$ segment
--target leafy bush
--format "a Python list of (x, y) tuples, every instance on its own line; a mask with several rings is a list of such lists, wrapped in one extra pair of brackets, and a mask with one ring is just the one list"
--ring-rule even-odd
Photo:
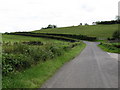
[(106, 25), (113, 24), (120, 24), (120, 21), (116, 20), (113, 20), (109, 21), (99, 21), (95, 23), (98, 24), (102, 24)]
[(21, 53), (25, 54), (27, 51), (29, 47), (26, 45), (19, 43), (16, 42), (16, 43), (3, 44), (3, 49), (4, 47), (3, 52), (6, 53)]
[(108, 51), (116, 53), (120, 53), (120, 45), (117, 43), (100, 43), (101, 47), (102, 45), (106, 51)]
[(31, 45), (20, 43), (6, 43), (2, 44), (4, 45), (3, 47), (2, 62), (3, 68), (2, 66), (3, 75), (8, 75), (10, 73), (18, 71), (21, 71), (32, 66), (32, 65), (36, 64), (40, 61), (44, 61), (54, 58), (63, 54), (64, 54), (64, 51), (70, 50), (72, 48), (80, 44), (80, 42), (77, 42), (75, 43), (64, 44), (60, 45), (51, 43), (47, 43), (41, 46), (42, 45), (36, 45), (34, 46), (33, 44)]
[(18, 71), (23, 69), (28, 68), (32, 65), (32, 61), (33, 62), (31, 57), (29, 55), (29, 57), (22, 54), (3, 54), (2, 57), (2, 70), (3, 74), (8, 74), (10, 72), (14, 72), (12, 71), (18, 70)]
[(120, 39), (120, 31), (118, 30), (113, 33), (113, 38), (116, 39)]
[(43, 43), (39, 41), (29, 41), (27, 42), (22, 42), (23, 44), (32, 45), (43, 45)]

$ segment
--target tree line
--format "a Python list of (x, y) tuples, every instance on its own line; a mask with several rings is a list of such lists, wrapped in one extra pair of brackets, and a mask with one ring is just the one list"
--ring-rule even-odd
[(47, 29), (54, 28), (58, 28), (56, 27), (58, 26), (54, 25), (49, 24), (48, 26), (44, 28), (43, 26), (41, 29)]
[(110, 24), (120, 24), (120, 16), (116, 16), (115, 19), (117, 20), (105, 21), (101, 21), (93, 22), (93, 24), (98, 24), (96, 25), (101, 24), (107, 25)]

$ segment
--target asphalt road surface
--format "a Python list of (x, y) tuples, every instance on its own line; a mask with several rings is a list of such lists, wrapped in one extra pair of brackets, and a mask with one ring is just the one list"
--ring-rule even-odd
[(67, 63), (61, 68), (57, 71), (55, 75), (47, 81), (45, 82), (47, 83), (43, 84), (42, 88), (118, 88), (118, 60), (115, 60), (117, 59), (111, 57), (108, 53), (103, 51), (98, 47), (97, 48), (97, 43), (93, 42), (89, 42), (85, 41), (86, 45), (87, 44), (86, 48), (82, 51), (83, 52), (71, 61)]

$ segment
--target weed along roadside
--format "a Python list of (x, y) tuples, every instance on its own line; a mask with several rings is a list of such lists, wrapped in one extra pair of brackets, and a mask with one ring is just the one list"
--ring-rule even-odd
[(103, 42), (98, 45), (102, 50), (113, 53), (117, 53), (120, 54), (120, 43), (119, 42), (113, 43), (105, 42)]
[[(66, 62), (67, 62), (77, 55), (78, 54), (85, 48), (85, 44), (82, 42), (67, 42), (67, 43), (63, 41), (57, 42), (49, 42), (35, 41), (25, 40), (27, 41), (13, 42), (3, 42), (3, 52), (2, 56), (3, 63), (2, 61), (3, 67), (2, 66), (3, 74), (3, 88), (38, 88), (50, 77)], [(23, 37), (25, 37), (24, 35)]]

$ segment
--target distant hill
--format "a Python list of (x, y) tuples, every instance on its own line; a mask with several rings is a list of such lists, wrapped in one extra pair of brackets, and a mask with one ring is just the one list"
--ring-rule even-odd
[(91, 37), (104, 38), (105, 39), (109, 37), (112, 37), (112, 35), (114, 32), (114, 31), (118, 30), (118, 25), (120, 25), (120, 24), (113, 24), (111, 25), (93, 25), (79, 26), (74, 26), (68, 27), (58, 28), (48, 29), (44, 29), (33, 31), (35, 33), (45, 33), (60, 34), (70, 34), (77, 35), (81, 34), (82, 35), (86, 35)]

